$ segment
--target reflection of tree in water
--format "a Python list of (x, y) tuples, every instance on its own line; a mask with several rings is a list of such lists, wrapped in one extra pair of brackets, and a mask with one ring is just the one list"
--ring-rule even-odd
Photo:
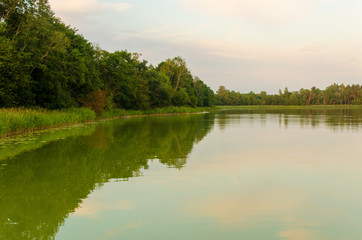
[(101, 185), (113, 178), (124, 179), (141, 175), (141, 169), (148, 169), (148, 160), (153, 159), (159, 159), (161, 163), (170, 167), (181, 168), (186, 164), (187, 157), (193, 148), (193, 144), (202, 140), (211, 129), (213, 125), (213, 116), (206, 114), (201, 115), (193, 115), (162, 117), (133, 118), (127, 120), (113, 121), (100, 125), (91, 135), (78, 137), (73, 136), (63, 140), (52, 142), (32, 151), (22, 153), (2, 162), (5, 167), (0, 170), (0, 239), (46, 239), (53, 238), (66, 217), (78, 207), (82, 200), (88, 196), (96, 187)]
[(331, 109), (326, 108), (324, 109), (320, 109), (275, 109), (241, 110), (229, 110), (218, 113), (216, 117), (221, 129), (225, 129), (225, 121), (230, 121), (230, 115), (233, 115), (232, 119), (237, 120), (245, 119), (245, 114), (248, 114), (251, 122), (256, 120), (252, 115), (259, 115), (258, 120), (265, 122), (265, 115), (278, 116), (278, 121), (280, 126), (288, 127), (289, 123), (296, 123), (303, 127), (307, 126), (318, 127), (323, 124), (334, 130), (349, 128), (360, 128), (362, 125), (362, 108), (339, 108)]

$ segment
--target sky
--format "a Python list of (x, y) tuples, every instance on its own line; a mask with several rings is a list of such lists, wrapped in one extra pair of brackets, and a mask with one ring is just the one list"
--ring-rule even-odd
[(109, 51), (126, 50), (143, 54), (142, 58), (156, 66), (164, 60), (178, 56), (184, 58), (193, 76), (198, 76), (215, 91), (222, 85), (229, 89), (245, 93), (250, 91), (259, 92), (263, 90), (274, 94), (280, 89), (287, 87), (292, 91), (315, 86), (322, 89), (334, 83), (343, 84), (362, 84), (362, 0), (239, 0), (78, 0), (49, 0), (52, 10), (67, 24), (78, 29), (80, 34), (90, 41)]

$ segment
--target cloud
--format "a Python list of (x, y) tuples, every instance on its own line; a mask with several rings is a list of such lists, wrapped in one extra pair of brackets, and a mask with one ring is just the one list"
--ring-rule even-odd
[(184, 1), (181, 1), (186, 10), (197, 12), (213, 17), (220, 17), (249, 19), (253, 21), (266, 23), (275, 22), (282, 23), (288, 20), (292, 20), (302, 18), (306, 13), (302, 10), (306, 8), (301, 1), (291, 0), (255, 0), (251, 1), (245, 0), (226, 0), (222, 1), (210, 0), (188, 0)]
[[(192, 199), (187, 202), (184, 208), (191, 216), (198, 218), (207, 218), (215, 220), (220, 228), (230, 228), (251, 227), (261, 225), (264, 220), (269, 218), (276, 219), (280, 219), (283, 221), (282, 216), (298, 212), (303, 205), (305, 198), (302, 194), (296, 191), (291, 194), (285, 189), (261, 189), (264, 191), (256, 192), (250, 192), (242, 194), (238, 193), (217, 193), (204, 197)], [(280, 196), (289, 196), (287, 199)], [(303, 221), (298, 221), (301, 225)]]
[(150, 34), (157, 34), (167, 32), (173, 27), (169, 24), (164, 26), (152, 28), (145, 31), (145, 33)]
[(142, 223), (144, 222), (138, 222), (131, 224), (114, 229), (110, 229), (106, 231), (104, 239), (113, 239), (117, 237), (120, 237), (124, 232), (129, 230), (138, 228), (145, 224)]
[(103, 11), (107, 11), (111, 10), (119, 12), (123, 12), (128, 10), (131, 8), (131, 4), (127, 3), (112, 3), (102, 2), (98, 0), (75, 0), (77, 1), (71, 0), (50, 0), (50, 4), (51, 4), (53, 10), (58, 13), (65, 14), (84, 14), (97, 13)]
[(103, 212), (103, 211), (114, 210), (129, 210), (133, 209), (133, 205), (131, 202), (124, 200), (113, 203), (107, 203), (102, 201), (92, 200), (90, 199), (86, 201), (76, 210), (75, 209), (74, 216), (83, 217), (88, 217), (93, 219), (97, 219), (99, 214)]

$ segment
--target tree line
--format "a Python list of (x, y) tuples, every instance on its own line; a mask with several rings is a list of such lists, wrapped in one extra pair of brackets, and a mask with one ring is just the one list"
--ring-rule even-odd
[(36, 106), (53, 109), (83, 106), (99, 110), (110, 108), (139, 109), (146, 109), (171, 106), (182, 106), (201, 107), (214, 105), (215, 101), (214, 92), (200, 79), (192, 75), (181, 56), (166, 60), (155, 67), (140, 59), (140, 54), (123, 51), (109, 52), (98, 47), (88, 41), (73, 28), (64, 24), (59, 18), (55, 17), (47, 0), (1, 0), (0, 5), (0, 107), (31, 107)]
[(362, 86), (358, 84), (349, 85), (345, 86), (344, 84), (338, 85), (337, 83), (329, 86), (324, 90), (314, 87), (310, 89), (301, 89), (298, 91), (290, 91), (286, 87), (284, 91), (279, 90), (279, 94), (268, 94), (264, 91), (257, 93), (252, 92), (246, 93), (242, 93), (228, 90), (224, 86), (220, 86), (216, 94), (216, 104), (219, 105), (344, 105), (350, 104), (357, 105), (362, 105)]

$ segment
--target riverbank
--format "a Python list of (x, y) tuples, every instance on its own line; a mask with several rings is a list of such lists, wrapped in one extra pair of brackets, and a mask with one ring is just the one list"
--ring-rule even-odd
[(258, 105), (256, 106), (221, 106), (200, 108), (182, 107), (175, 107), (159, 108), (147, 110), (135, 110), (115, 109), (103, 112), (100, 116), (97, 116), (95, 112), (90, 109), (84, 108), (75, 108), (59, 110), (35, 109), (12, 108), (10, 109), (0, 109), (0, 138), (46, 129), (51, 128), (86, 122), (112, 118), (132, 116), (151, 115), (182, 114), (210, 111), (231, 110), (283, 110), (304, 109), (308, 110), (317, 109), (362, 109), (362, 105), (322, 105), (300, 106), (272, 106)]
[(75, 108), (59, 110), (50, 110), (38, 108), (39, 109), (26, 109), (20, 108), (0, 109), (0, 138), (44, 129), (79, 123), (99, 120), (103, 119), (139, 115), (170, 114), (189, 113), (202, 112), (211, 110), (213, 108), (202, 108), (180, 107), (169, 107), (165, 108), (159, 108), (141, 111), (142, 110), (133, 110), (115, 109), (108, 111), (106, 111), (99, 116), (97, 116), (95, 112), (90, 109), (82, 108)]
[(213, 110), (215, 108), (209, 107), (194, 107), (196, 108), (188, 107), (168, 107), (164, 108), (158, 108), (146, 110), (133, 110), (117, 109), (113, 109), (105, 112), (101, 114), (100, 118), (102, 119), (106, 118), (121, 117), (129, 116), (142, 115), (154, 115), (158, 114), (162, 115), (167, 114), (174, 114), (189, 113), (193, 113), (209, 111)]

